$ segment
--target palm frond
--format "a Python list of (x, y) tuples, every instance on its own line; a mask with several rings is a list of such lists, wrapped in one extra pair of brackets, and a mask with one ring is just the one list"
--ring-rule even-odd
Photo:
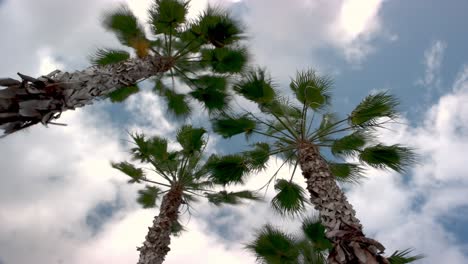
[(336, 180), (347, 183), (360, 183), (360, 182), (365, 176), (362, 174), (363, 170), (358, 164), (346, 163), (329, 163), (329, 166), (332, 173)]
[(387, 145), (378, 144), (378, 145), (368, 147), (362, 150), (359, 155), (359, 159), (364, 162), (373, 167), (381, 169), (389, 168), (397, 172), (403, 172), (411, 165), (416, 162), (416, 156), (412, 149), (402, 146), (398, 144), (392, 145), (387, 146)]
[(368, 95), (352, 112), (349, 118), (350, 123), (353, 125), (366, 126), (370, 126), (375, 125), (378, 119), (385, 117), (393, 119), (393, 118), (397, 117), (397, 112), (396, 108), (398, 105), (398, 100), (394, 96), (390, 95), (385, 92), (379, 92), (379, 93)]
[(221, 48), (227, 45), (230, 45), (243, 38), (243, 31), (241, 27), (239, 22), (234, 19), (225, 11), (219, 8), (209, 6), (201, 15), (191, 29), (192, 34), (201, 37), (205, 43), (209, 43), (218, 48)]
[(130, 86), (119, 88), (111, 92), (107, 95), (107, 99), (108, 97), (112, 103), (119, 103), (124, 101), (132, 95), (137, 93), (141, 90), (140, 89), (137, 85), (133, 85), (131, 86)]
[(177, 93), (172, 90), (168, 89), (164, 89), (164, 98), (166, 99), (167, 103), (167, 108), (169, 112), (175, 115), (175, 117), (180, 117), (184, 118), (188, 116), (191, 112), (192, 110), (188, 102), (187, 97), (185, 94), (181, 94)]
[(104, 66), (105, 65), (113, 64), (124, 61), (130, 58), (130, 54), (127, 52), (123, 50), (109, 49), (98, 49), (95, 53), (95, 54), (91, 56), (91, 63), (94, 65)]
[(334, 155), (352, 155), (356, 153), (363, 148), (370, 139), (370, 135), (365, 133), (361, 131), (357, 131), (353, 133), (336, 140), (334, 140), (332, 144), (331, 151)]
[(191, 79), (191, 84), (195, 86), (195, 90), (189, 93), (192, 97), (202, 103), (205, 108), (211, 113), (212, 112), (220, 111), (226, 108), (229, 99), (229, 95), (226, 90), (227, 88), (227, 82), (225, 78), (218, 76), (212, 76), (206, 75), (200, 77), (196, 79)]
[(241, 155), (228, 155), (220, 157), (213, 154), (206, 163), (206, 165), (210, 173), (210, 178), (214, 183), (223, 185), (240, 183), (241, 185), (244, 181), (244, 176), (250, 171), (247, 165), (245, 158)]
[(329, 92), (331, 88), (332, 84), (332, 80), (328, 77), (318, 76), (315, 71), (310, 69), (305, 71), (301, 71), (297, 73), (296, 78), (291, 81), (290, 86), (291, 90), (296, 94), (296, 98), (302, 103), (314, 109), (322, 108), (330, 103), (330, 96)]
[(187, 16), (189, 5), (188, 7), (189, 1), (171, 0), (155, 0), (152, 6), (149, 11), (150, 22), (152, 30), (155, 35), (162, 34), (167, 34), (167, 35), (176, 33), (177, 28), (183, 24), (186, 20), (186, 14)]
[(308, 240), (312, 242), (314, 249), (321, 251), (327, 250), (331, 249), (333, 245), (332, 245), (331, 241), (326, 238), (325, 231), (325, 227), (323, 226), (318, 218), (307, 217), (303, 219), (301, 228), (305, 236)]
[(233, 117), (226, 115), (222, 115), (212, 120), (213, 131), (225, 138), (229, 138), (235, 135), (243, 133), (247, 135), (251, 134), (257, 125), (255, 120), (251, 119), (246, 115), (238, 117)]
[(253, 149), (245, 152), (244, 154), (248, 157), (248, 160), (249, 164), (253, 170), (262, 170), (266, 168), (266, 163), (268, 162), (270, 155), (270, 147), (268, 143), (255, 143)]
[(145, 186), (145, 188), (141, 190), (138, 191), (138, 194), (137, 201), (142, 207), (146, 209), (148, 208), (152, 208), (156, 207), (156, 203), (159, 198), (162, 191), (158, 187), (152, 186)]
[(300, 251), (300, 254), (298, 263), (305, 264), (326, 264), (327, 262), (326, 252), (317, 250), (311, 242), (305, 239), (299, 242), (298, 247)]
[(209, 202), (215, 204), (213, 205), (219, 206), (223, 204), (229, 204), (234, 205), (239, 204), (241, 203), (243, 199), (256, 201), (261, 200), (261, 197), (259, 196), (255, 193), (250, 191), (244, 190), (245, 191), (233, 192), (222, 191), (215, 193), (205, 193), (206, 196)]
[(121, 7), (105, 15), (103, 23), (105, 28), (115, 33), (120, 42), (124, 45), (134, 48), (137, 53), (138, 57), (143, 57), (148, 54), (150, 43), (146, 38), (143, 29), (139, 23), (137, 18), (127, 6), (121, 6)]
[(280, 230), (275, 228), (270, 225), (266, 225), (257, 232), (255, 240), (246, 245), (246, 249), (247, 249), (256, 256), (257, 260), (267, 264), (297, 264), (300, 252), (298, 246), (298, 240)]
[(395, 251), (389, 258), (388, 256), (388, 261), (392, 264), (401, 264), (410, 263), (416, 261), (425, 257), (424, 255), (419, 255), (409, 256), (409, 255), (412, 251), (412, 249), (406, 249), (402, 251)]
[(131, 153), (133, 154), (133, 158), (142, 161), (140, 162), (165, 161), (169, 159), (170, 154), (167, 150), (168, 143), (166, 139), (156, 136), (150, 138), (146, 138), (143, 134), (136, 133), (131, 136), (134, 142), (137, 146), (131, 149)]
[(305, 205), (307, 202), (307, 198), (304, 189), (295, 183), (282, 179), (278, 179), (274, 187), (277, 193), (273, 198), (271, 202), (272, 206), (275, 210), (281, 214), (286, 215), (296, 215), (302, 213), (305, 209)]
[(182, 152), (188, 157), (192, 155), (197, 152), (200, 152), (203, 147), (206, 143), (203, 137), (206, 132), (206, 130), (202, 128), (194, 128), (190, 125), (184, 125), (177, 131), (177, 135), (176, 137), (178, 142), (183, 148)]
[(112, 162), (111, 165), (113, 168), (119, 170), (131, 178), (128, 182), (131, 183), (140, 183), (140, 180), (145, 176), (144, 172), (141, 168), (137, 168), (132, 164), (128, 162), (122, 162), (116, 163)]
[(257, 69), (246, 72), (238, 82), (234, 84), (233, 89), (238, 93), (243, 96), (247, 99), (259, 104), (263, 104), (272, 102), (276, 98), (276, 93), (274, 89), (274, 85), (271, 79), (267, 74), (265, 69)]
[(201, 64), (203, 66), (210, 66), (213, 71), (219, 73), (238, 73), (242, 72), (247, 62), (248, 58), (247, 50), (245, 48), (241, 48), (237, 47), (233, 48), (223, 47), (225, 48), (203, 49), (201, 52), (202, 59)]

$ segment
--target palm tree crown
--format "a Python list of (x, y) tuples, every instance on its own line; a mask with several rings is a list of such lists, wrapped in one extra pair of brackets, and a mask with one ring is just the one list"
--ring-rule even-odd
[[(374, 256), (382, 263), (387, 263), (386, 259), (379, 256), (385, 248), (376, 241), (364, 237), (359, 221), (355, 216), (355, 212), (334, 180), (356, 182), (361, 179), (365, 164), (380, 169), (390, 169), (401, 173), (416, 160), (411, 149), (398, 144), (388, 145), (379, 142), (375, 135), (375, 131), (396, 119), (398, 100), (385, 92), (379, 92), (368, 96), (346, 117), (341, 119), (329, 111), (331, 99), (330, 91), (332, 83), (331, 78), (320, 76), (312, 70), (301, 71), (291, 80), (290, 87), (295, 97), (294, 101), (279, 95), (272, 80), (263, 69), (248, 71), (234, 86), (236, 93), (257, 104), (261, 113), (244, 112), (239, 114), (223, 113), (213, 119), (213, 130), (226, 138), (243, 133), (247, 136), (254, 134), (266, 137), (265, 146), (262, 156), (264, 163), (271, 156), (278, 155), (293, 166), (293, 173), (289, 179), (277, 179), (278, 172), (271, 177), (266, 186), (276, 179), (274, 186), (277, 192), (272, 201), (273, 208), (283, 214), (297, 214), (305, 211), (308, 200), (303, 189), (294, 182), (294, 173), (299, 165), (306, 180), (310, 201), (320, 213), (321, 220), (327, 231), (327, 235), (333, 242), (335, 247), (329, 257), (329, 263), (343, 263), (367, 254)], [(350, 234), (361, 242), (343, 240), (343, 234)], [(360, 251), (361, 247), (365, 248), (372, 247), (371, 251)], [(349, 250), (360, 252), (348, 254)]]
[[(155, 77), (154, 91), (166, 99), (169, 111), (178, 117), (185, 117), (191, 113), (190, 99), (200, 102), (210, 113), (224, 109), (229, 101), (228, 76), (242, 72), (248, 59), (246, 49), (241, 43), (243, 36), (243, 27), (225, 11), (219, 8), (209, 7), (196, 18), (192, 20), (187, 19), (188, 1), (178, 0), (155, 0), (149, 11), (149, 26), (151, 30), (147, 33), (128, 7), (123, 6), (107, 14), (103, 21), (104, 27), (115, 34), (119, 41), (126, 49), (101, 48), (91, 58), (93, 65), (83, 70), (69, 73), (57, 70), (47, 75), (36, 78), (20, 74), (21, 82), (10, 78), (0, 79), (0, 85), (7, 88), (0, 90), (0, 125), (6, 135), (38, 123), (47, 124), (60, 117), (61, 112), (90, 104), (98, 98), (109, 97), (112, 102), (120, 102), (140, 90), (138, 83), (149, 78)], [(187, 84), (187, 89), (174, 88), (177, 81)]]
[[(135, 145), (131, 150), (132, 158), (142, 163), (151, 165), (151, 168), (141, 168), (129, 162), (112, 163), (112, 166), (130, 177), (129, 183), (144, 183), (149, 184), (138, 192), (137, 201), (145, 208), (155, 207), (162, 196), (159, 215), (154, 218), (153, 226), (149, 231), (144, 245), (140, 249), (140, 264), (147, 263), (160, 263), (169, 250), (170, 233), (177, 234), (182, 230), (182, 226), (178, 220), (180, 206), (186, 206), (189, 211), (192, 203), (203, 197), (215, 205), (228, 204), (239, 204), (243, 199), (254, 200), (259, 200), (259, 197), (252, 192), (247, 190), (234, 192), (227, 192), (224, 187), (232, 181), (226, 178), (222, 183), (213, 179), (221, 178), (216, 175), (223, 172), (212, 166), (211, 162), (216, 156), (206, 159), (203, 152), (206, 146), (205, 133), (204, 128), (197, 128), (187, 125), (180, 128), (177, 133), (176, 140), (178, 145), (177, 150), (169, 150), (167, 139), (156, 136), (148, 138), (141, 134), (135, 134), (131, 136)], [(153, 171), (156, 177), (148, 175), (147, 171)]]

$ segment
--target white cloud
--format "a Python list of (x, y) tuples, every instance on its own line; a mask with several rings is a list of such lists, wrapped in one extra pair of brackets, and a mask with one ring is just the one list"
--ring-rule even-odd
[(416, 84), (422, 85), (428, 87), (435, 86), (439, 86), (441, 81), (439, 76), (445, 49), (446, 49), (447, 45), (444, 41), (438, 40), (433, 42), (429, 48), (424, 52), (424, 58), (425, 74), (423, 78), (417, 80)]

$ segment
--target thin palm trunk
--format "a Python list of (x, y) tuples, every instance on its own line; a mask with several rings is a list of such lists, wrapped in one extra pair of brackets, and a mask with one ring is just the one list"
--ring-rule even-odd
[(317, 146), (309, 142), (302, 142), (299, 147), (299, 162), (311, 197), (311, 201), (320, 213), (320, 218), (322, 223), (326, 229), (326, 236), (333, 242), (333, 248), (330, 253), (328, 259), (328, 263), (333, 264), (346, 264), (353, 263), (366, 264), (389, 263), (387, 259), (381, 255), (385, 248), (378, 242), (372, 239), (366, 238), (362, 231), (362, 227), (351, 204), (347, 200), (344, 193), (338, 186), (334, 178), (326, 161), (321, 157)]
[(20, 74), (22, 81), (18, 81), (10, 78), (0, 80), (0, 86), (5, 86), (5, 89), (0, 89), (0, 128), (4, 128), (4, 134), (8, 134), (29, 126), (39, 123), (47, 124), (53, 119), (58, 118), (61, 112), (90, 104), (98, 98), (120, 88), (133, 85), (137, 82), (155, 75), (158, 73), (167, 71), (172, 67), (174, 62), (172, 58), (157, 56), (148, 56), (144, 58), (133, 58), (119, 63), (102, 66), (91, 66), (81, 71), (67, 72), (55, 71), (46, 76), (34, 78)]
[(148, 233), (142, 247), (139, 247), (140, 254), (138, 264), (160, 264), (164, 262), (165, 257), (170, 250), (169, 246), (171, 241), (171, 227), (177, 222), (179, 211), (178, 213), (179, 208), (182, 203), (182, 197), (183, 191), (180, 186), (174, 186), (164, 196), (161, 203), (159, 215), (155, 216), (152, 227), (149, 227)]

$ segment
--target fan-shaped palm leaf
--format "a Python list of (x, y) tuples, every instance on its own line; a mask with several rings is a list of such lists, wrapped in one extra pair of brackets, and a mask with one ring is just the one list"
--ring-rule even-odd
[(96, 53), (90, 57), (91, 61), (93, 65), (99, 65), (103, 66), (106, 65), (113, 64), (124, 61), (130, 58), (130, 54), (126, 51), (122, 50), (110, 49), (99, 49), (95, 52)]
[(390, 95), (385, 92), (380, 92), (367, 96), (352, 112), (350, 118), (350, 123), (354, 125), (364, 126), (368, 125), (372, 125), (376, 124), (377, 120), (382, 117), (395, 118), (397, 115), (396, 107), (398, 106), (398, 102), (396, 98)]
[(242, 79), (235, 84), (233, 88), (236, 92), (248, 99), (259, 104), (263, 104), (272, 102), (275, 98), (276, 94), (273, 88), (274, 86), (273, 82), (264, 69), (257, 69), (255, 70), (251, 70), (242, 75)]
[(155, 35), (162, 34), (169, 34), (167, 35), (175, 34), (178, 27), (182, 25), (186, 20), (186, 16), (188, 12), (188, 2), (184, 1), (174, 0), (155, 0), (150, 10), (149, 9), (150, 22), (152, 30)]
[(399, 251), (395, 251), (388, 259), (388, 261), (392, 264), (404, 264), (413, 262), (420, 259), (424, 258), (424, 255), (420, 255), (410, 256), (408, 255), (413, 251), (410, 249), (405, 249), (407, 250)]
[(352, 183), (359, 183), (365, 176), (361, 173), (363, 173), (363, 169), (357, 164), (347, 163), (336, 163), (330, 162), (329, 165), (331, 171), (336, 180), (343, 182)]
[(247, 162), (243, 156), (239, 155), (228, 155), (220, 157), (212, 155), (206, 163), (207, 167), (210, 172), (210, 178), (216, 183), (225, 185), (234, 183), (238, 183), (243, 184), (245, 175), (250, 171)]
[(183, 125), (178, 131), (176, 136), (178, 143), (182, 146), (184, 155), (188, 156), (192, 155), (196, 152), (200, 152), (202, 148), (206, 143), (203, 137), (206, 132), (206, 130), (202, 128), (194, 128), (190, 125)]
[(335, 155), (351, 155), (355, 154), (360, 150), (368, 143), (370, 139), (369, 135), (361, 131), (357, 131), (353, 133), (345, 136), (339, 139), (333, 141), (331, 148), (331, 152)]
[(266, 163), (268, 162), (270, 155), (270, 147), (268, 143), (255, 143), (253, 149), (244, 153), (248, 158), (248, 162), (250, 163), (250, 167), (254, 170), (261, 170), (266, 168)]
[(219, 191), (221, 192), (213, 193), (207, 193), (205, 194), (208, 199), (208, 201), (218, 206), (224, 204), (229, 204), (234, 205), (238, 204), (242, 202), (242, 200), (253, 200), (258, 201), (262, 198), (253, 192), (249, 191), (230, 192), (224, 191)]
[(296, 215), (302, 213), (305, 209), (305, 204), (307, 204), (307, 197), (305, 193), (304, 189), (295, 183), (282, 179), (278, 179), (274, 187), (278, 193), (274, 196), (271, 202), (273, 208), (278, 212), (282, 214), (289, 215)]
[(324, 76), (320, 76), (316, 74), (314, 70), (308, 69), (310, 70), (302, 71), (297, 73), (296, 78), (291, 81), (290, 86), (291, 90), (296, 94), (296, 98), (302, 103), (314, 109), (322, 108), (330, 103), (330, 98), (329, 91), (331, 88), (332, 82), (330, 78)]
[(232, 48), (224, 47), (225, 48), (204, 49), (201, 51), (201, 55), (202, 59), (201, 64), (203, 66), (210, 66), (213, 71), (219, 73), (238, 73), (242, 72), (248, 59), (248, 57), (246, 49), (241, 47), (236, 47)]
[(325, 231), (325, 227), (323, 226), (318, 218), (308, 217), (303, 219), (301, 228), (303, 232), (307, 239), (313, 243), (313, 248), (318, 251), (322, 251), (331, 249), (332, 245), (331, 241), (326, 238)]
[(297, 264), (299, 255), (298, 241), (294, 238), (279, 230), (269, 225), (266, 225), (256, 233), (256, 239), (252, 242), (246, 245), (247, 249), (256, 255), (257, 259), (263, 263), (268, 264)]
[(380, 144), (368, 147), (362, 150), (359, 155), (359, 159), (364, 162), (373, 167), (381, 169), (389, 168), (397, 172), (403, 172), (407, 167), (415, 162), (416, 157), (411, 149), (397, 144), (388, 146)]
[(160, 188), (153, 186), (145, 186), (145, 188), (141, 190), (138, 191), (137, 203), (138, 202), (144, 208), (151, 208), (156, 207), (156, 203), (157, 201), (160, 197), (161, 192), (162, 192)]
[(224, 138), (228, 138), (238, 134), (244, 133), (248, 135), (256, 128), (257, 124), (254, 120), (246, 116), (237, 117), (233, 117), (226, 115), (222, 115), (212, 121), (213, 129), (214, 131), (224, 137)]
[(133, 86), (123, 87), (118, 89), (108, 94), (107, 96), (110, 100), (110, 101), (114, 103), (118, 102), (122, 102), (132, 95), (138, 93), (140, 90), (141, 89), (137, 86), (139, 85), (131, 85)]
[(144, 171), (140, 168), (136, 168), (133, 164), (126, 162), (122, 162), (116, 163), (112, 162), (111, 165), (114, 168), (119, 170), (131, 178), (128, 182), (131, 183), (140, 183), (140, 180), (145, 176)]

